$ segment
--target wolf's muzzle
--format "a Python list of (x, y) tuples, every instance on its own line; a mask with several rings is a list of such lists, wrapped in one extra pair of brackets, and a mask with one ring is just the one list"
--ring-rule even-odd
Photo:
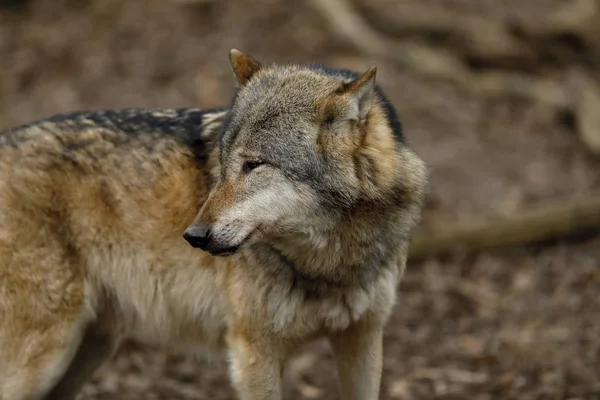
[(207, 225), (201, 224), (193, 224), (184, 232), (183, 237), (192, 247), (201, 249), (201, 250), (209, 252), (212, 256), (226, 256), (231, 255), (236, 252), (239, 246), (230, 246), (228, 247), (214, 241), (211, 237), (211, 230)]

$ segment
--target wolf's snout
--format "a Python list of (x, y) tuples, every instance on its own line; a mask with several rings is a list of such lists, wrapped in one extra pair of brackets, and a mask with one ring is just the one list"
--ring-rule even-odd
[(199, 248), (206, 251), (211, 240), (210, 233), (210, 226), (203, 224), (194, 224), (189, 227), (186, 230), (183, 234), (184, 239), (189, 242), (190, 245), (195, 248)]
[(184, 239), (193, 247), (209, 252), (212, 256), (227, 256), (236, 252), (239, 247), (239, 245), (232, 246), (225, 242), (219, 240), (215, 240), (214, 236), (211, 234), (211, 230), (209, 226), (200, 223), (191, 225), (183, 234)]

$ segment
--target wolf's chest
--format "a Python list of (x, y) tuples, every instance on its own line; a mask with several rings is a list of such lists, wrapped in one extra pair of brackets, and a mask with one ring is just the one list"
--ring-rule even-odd
[(265, 318), (269, 328), (273, 333), (289, 338), (298, 337), (309, 337), (316, 334), (343, 330), (369, 313), (373, 315), (379, 315), (384, 318), (388, 315), (395, 301), (395, 287), (397, 269), (390, 269), (383, 272), (379, 278), (370, 284), (349, 288), (324, 286), (317, 291), (307, 290), (305, 286), (295, 284), (293, 279), (287, 279), (283, 277), (244, 293), (234, 296), (234, 302), (241, 307), (249, 307), (242, 311), (246, 314), (251, 312), (250, 307), (258, 311)]
[(205, 269), (186, 266), (179, 267), (171, 265), (167, 271), (163, 270), (160, 274), (150, 272), (145, 267), (133, 268), (131, 273), (112, 282), (113, 289), (116, 294), (115, 310), (120, 319), (126, 336), (133, 337), (144, 343), (152, 345), (168, 346), (173, 344), (214, 347), (220, 347), (226, 327), (226, 302), (213, 271), (209, 268)]

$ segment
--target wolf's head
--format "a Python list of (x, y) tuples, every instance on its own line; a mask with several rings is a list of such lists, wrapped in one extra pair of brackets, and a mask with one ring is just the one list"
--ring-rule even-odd
[(220, 145), (220, 178), (193, 222), (183, 236), (193, 245), (216, 255), (229, 255), (246, 243), (274, 236), (284, 236), (298, 233), (309, 234), (313, 230), (335, 225), (336, 218), (343, 218), (359, 203), (372, 202), (374, 206), (384, 207), (391, 202), (399, 202), (403, 184), (400, 180), (403, 144), (399, 125), (393, 110), (375, 84), (376, 69), (372, 68), (362, 74), (317, 67), (290, 65), (264, 66), (238, 50), (231, 50), (230, 59), (239, 87), (222, 134)]

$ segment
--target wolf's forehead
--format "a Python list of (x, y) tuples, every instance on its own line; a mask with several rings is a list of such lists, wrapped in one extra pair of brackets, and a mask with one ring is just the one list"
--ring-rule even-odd
[(278, 99), (270, 96), (266, 96), (252, 101), (247, 101), (238, 103), (234, 111), (234, 115), (231, 122), (231, 129), (241, 131), (240, 133), (252, 133), (261, 132), (265, 134), (269, 132), (275, 132), (283, 130), (289, 130), (306, 124), (316, 116), (316, 105), (314, 100), (299, 96), (291, 96), (287, 94), (283, 97)]
[(235, 114), (231, 120), (221, 139), (221, 145), (222, 149), (225, 153), (229, 153), (233, 148), (244, 147), (256, 150), (261, 150), (261, 143), (264, 144), (286, 141), (285, 137), (291, 132), (300, 130), (302, 126), (306, 125), (307, 113), (299, 112), (298, 109), (287, 109), (283, 107), (272, 107), (256, 105), (243, 109), (234, 110)]
[(283, 85), (282, 87), (259, 87), (249, 93), (244, 93), (240, 94), (238, 105), (240, 109), (244, 109), (253, 115), (280, 114), (285, 112), (296, 113), (310, 110), (315, 104), (318, 93), (307, 86), (303, 88), (297, 85), (291, 85), (287, 86)]
[(227, 152), (233, 144), (254, 147), (258, 144), (265, 143), (280, 144), (294, 142), (299, 144), (306, 139), (306, 134), (318, 121), (320, 100), (335, 89), (339, 83), (336, 79), (318, 74), (312, 71), (296, 70), (286, 71), (275, 70), (266, 74), (240, 90), (233, 106), (230, 123), (222, 139), (222, 147)]
[(271, 108), (283, 107), (288, 108), (313, 106), (318, 99), (332, 92), (339, 86), (340, 80), (332, 76), (328, 76), (311, 69), (294, 67), (281, 67), (267, 70), (258, 76), (255, 80), (250, 82), (247, 87), (240, 91), (240, 100), (247, 105), (260, 106)]
[(314, 120), (309, 112), (296, 111), (283, 109), (276, 110), (270, 109), (260, 113), (245, 121), (240, 130), (238, 144), (242, 146), (251, 148), (255, 150), (264, 150), (263, 147), (277, 144), (282, 145), (295, 143), (299, 144), (305, 141), (308, 137), (311, 130), (311, 126), (314, 125)]

